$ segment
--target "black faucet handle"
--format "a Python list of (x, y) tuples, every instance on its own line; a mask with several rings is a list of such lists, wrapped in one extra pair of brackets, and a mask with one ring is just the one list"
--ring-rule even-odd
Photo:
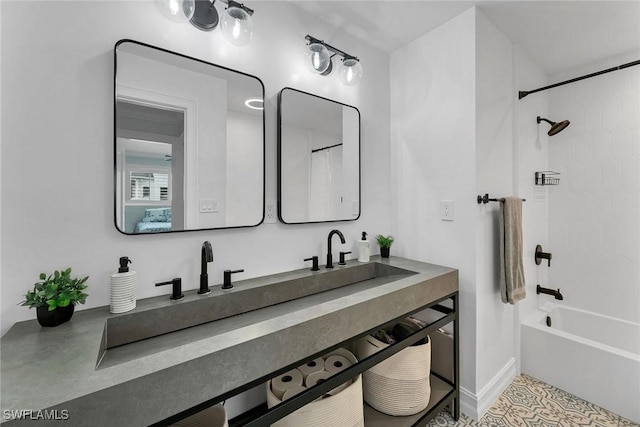
[(347, 251), (345, 252), (341, 251), (339, 254), (339, 265), (346, 265), (345, 259), (345, 255), (347, 254), (351, 254), (351, 251)]
[(318, 256), (313, 256), (309, 258), (305, 258), (304, 261), (312, 261), (312, 266), (311, 271), (319, 271), (319, 260)]
[(172, 286), (172, 294), (170, 298), (172, 300), (178, 300), (183, 298), (184, 296), (182, 293), (181, 278), (175, 278), (170, 281), (163, 282), (157, 283), (155, 285), (156, 287), (171, 284)]
[(542, 246), (541, 245), (537, 245), (535, 251), (535, 259), (536, 265), (540, 265), (542, 261), (542, 259), (547, 259), (548, 261), (548, 265), (550, 268), (550, 263), (552, 258), (552, 254), (547, 252), (543, 252)]
[(233, 288), (233, 286), (231, 282), (231, 274), (239, 273), (244, 272), (244, 269), (239, 269), (237, 270), (224, 270), (223, 274), (224, 280), (221, 289), (229, 289)]

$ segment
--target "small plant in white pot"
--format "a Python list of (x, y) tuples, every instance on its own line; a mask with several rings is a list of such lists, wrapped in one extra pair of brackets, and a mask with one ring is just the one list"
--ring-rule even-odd
[(385, 236), (378, 234), (376, 237), (377, 242), (380, 248), (380, 251), (381, 257), (385, 258), (389, 258), (391, 244), (394, 242), (394, 237), (390, 235), (386, 236)]
[(33, 290), (27, 292), (24, 300), (20, 305), (32, 308), (36, 308), (38, 322), (44, 327), (57, 326), (71, 319), (74, 311), (74, 306), (78, 304), (84, 304), (88, 295), (84, 291), (88, 286), (84, 283), (88, 280), (88, 276), (80, 279), (71, 277), (71, 267), (61, 271), (56, 270), (48, 276), (44, 273), (40, 274), (39, 281), (34, 284)]

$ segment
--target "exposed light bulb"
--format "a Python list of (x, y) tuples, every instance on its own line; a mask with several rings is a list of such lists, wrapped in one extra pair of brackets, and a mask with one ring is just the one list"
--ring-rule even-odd
[(195, 0), (158, 0), (158, 5), (165, 16), (172, 21), (178, 23), (188, 22), (193, 17), (195, 10)]
[(329, 51), (325, 46), (320, 43), (310, 43), (305, 52), (305, 61), (310, 70), (315, 73), (321, 74), (328, 70), (331, 64), (331, 55)]
[(170, 3), (169, 7), (171, 15), (176, 16), (178, 13), (180, 9), (179, 6), (179, 1), (173, 0), (171, 0)]
[(236, 40), (240, 37), (241, 31), (241, 26), (238, 20), (234, 20), (232, 35), (234, 40)]
[(228, 7), (223, 15), (221, 23), (221, 28), (223, 35), (227, 41), (237, 46), (243, 46), (248, 44), (251, 40), (253, 36), (253, 22), (250, 14), (240, 7)]
[(360, 63), (357, 59), (353, 58), (345, 58), (342, 63), (339, 73), (341, 81), (346, 85), (350, 86), (357, 84), (361, 80), (363, 72), (362, 67)]

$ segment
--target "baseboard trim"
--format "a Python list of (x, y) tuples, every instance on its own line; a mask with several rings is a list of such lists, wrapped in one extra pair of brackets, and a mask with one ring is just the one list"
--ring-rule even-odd
[(476, 394), (462, 387), (460, 389), (460, 398), (461, 412), (467, 416), (475, 420), (479, 420), (489, 409), (492, 405), (499, 397), (513, 380), (516, 376), (516, 363), (515, 358), (511, 358), (495, 376), (491, 380), (491, 381)]

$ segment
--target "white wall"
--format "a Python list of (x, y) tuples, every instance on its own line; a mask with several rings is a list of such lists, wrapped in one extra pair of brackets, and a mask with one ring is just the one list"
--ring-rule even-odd
[[(508, 38), (491, 23), (481, 11), (477, 10), (476, 19), (476, 194), (489, 194), (493, 197), (515, 195), (513, 173), (513, 112), (515, 100), (513, 84), (513, 59), (512, 45)], [(499, 278), (499, 231), (498, 222), (500, 203), (490, 203), (485, 205), (475, 205), (478, 212), (476, 234), (476, 332), (477, 360), (476, 364), (477, 398), (481, 401), (483, 393), (491, 393), (483, 390), (505, 366), (512, 366), (515, 374), (515, 355), (514, 336), (516, 328), (513, 305), (505, 304), (501, 301)], [(496, 396), (488, 399), (488, 403), (492, 403)], [(482, 412), (488, 408), (480, 408)]]
[[(242, 279), (304, 267), (303, 257), (326, 254), (326, 235), (333, 228), (340, 228), (348, 239), (344, 250), (353, 249), (362, 229), (374, 233), (390, 230), (389, 151), (389, 72), (387, 55), (304, 13), (288, 2), (260, 2), (255, 5), (255, 40), (243, 49), (226, 44), (219, 30), (210, 33), (167, 21), (157, 10), (154, 2), (55, 2), (2, 2), (2, 49), (2, 165), (2, 329), (3, 334), (16, 321), (35, 318), (35, 312), (16, 305), (41, 272), (71, 266), (77, 275), (89, 275), (89, 297), (83, 309), (108, 304), (109, 275), (116, 271), (118, 256), (129, 255), (138, 274), (138, 294), (141, 298), (167, 293), (153, 284), (180, 275), (186, 289), (197, 289), (202, 241), (211, 240), (216, 260), (210, 267), (210, 285), (221, 283), (224, 268), (245, 268)], [(142, 236), (125, 236), (116, 231), (113, 221), (113, 46), (121, 37), (138, 40), (258, 76), (263, 80), (266, 90), (266, 200), (276, 200), (276, 94), (283, 86), (293, 87), (358, 107), (362, 114), (362, 165), (363, 214), (358, 222), (289, 226), (268, 223), (254, 228)], [(326, 77), (309, 74), (301, 60), (307, 32), (359, 56), (366, 72), (359, 86), (343, 87), (336, 73)]]
[[(394, 220), (393, 234), (396, 238), (392, 250), (395, 254), (418, 260), (451, 266), (459, 269), (460, 291), (460, 336), (461, 386), (469, 390), (476, 390), (476, 270), (475, 243), (477, 208), (475, 200), (476, 192), (475, 58), (475, 8), (466, 12), (392, 53), (390, 62), (391, 76), (391, 131)], [(455, 200), (455, 220), (450, 222), (441, 221), (439, 215), (440, 200)]]
[[(548, 92), (539, 92), (517, 101), (515, 111), (515, 127), (517, 131), (514, 148), (516, 192), (527, 201), (523, 204), (523, 263), (527, 297), (518, 304), (516, 314), (520, 323), (526, 319), (550, 297), (544, 295), (536, 296), (536, 285), (548, 286), (549, 268), (546, 263), (536, 266), (534, 254), (536, 245), (540, 244), (545, 251), (549, 251), (548, 230), (548, 192), (555, 187), (543, 187), (534, 185), (535, 171), (548, 170), (548, 138), (544, 127), (536, 123), (536, 116), (548, 117)], [(529, 90), (544, 86), (549, 83), (548, 77), (536, 63), (518, 46), (514, 46), (515, 82), (516, 90)], [(519, 329), (516, 333), (516, 360), (520, 372), (520, 333)]]
[[(554, 254), (549, 274), (549, 287), (562, 289), (565, 304), (640, 323), (640, 228), (640, 67), (632, 67), (564, 86), (550, 91), (550, 119), (556, 121), (568, 119), (572, 124), (560, 133), (549, 138), (549, 168), (562, 173), (559, 187), (550, 187), (549, 216), (549, 250)], [(552, 77), (552, 82), (559, 81), (615, 66), (638, 58), (640, 52), (632, 52), (624, 56), (612, 58)]]
[(255, 141), (262, 140), (263, 125), (261, 117), (253, 115), (229, 111), (227, 115), (226, 184), (226, 220), (228, 226), (234, 226), (250, 224), (256, 224), (262, 217), (262, 205), (261, 176), (263, 159), (261, 150), (256, 150)]
[[(516, 130), (514, 149), (515, 192), (528, 201), (523, 204), (522, 232), (524, 276), (526, 285), (527, 297), (518, 303), (515, 314), (518, 323), (524, 321), (541, 305), (548, 300), (546, 295), (536, 295), (536, 284), (547, 286), (549, 269), (546, 263), (537, 266), (534, 260), (535, 246), (540, 244), (545, 251), (549, 249), (548, 230), (548, 188), (534, 185), (535, 171), (548, 170), (548, 140), (547, 133), (536, 121), (537, 116), (548, 117), (548, 92), (540, 92), (516, 101), (514, 115), (514, 126)], [(515, 90), (529, 90), (544, 86), (549, 83), (547, 76), (537, 64), (518, 46), (514, 44), (514, 74)], [(515, 331), (515, 348), (517, 372), (521, 372), (520, 328)]]
[[(533, 171), (546, 168), (546, 140), (538, 138), (535, 117), (547, 111), (545, 94), (520, 105), (516, 95), (520, 84), (536, 87), (545, 77), (539, 68), (475, 7), (393, 53), (391, 57), (391, 118), (392, 170), (397, 208), (394, 213), (397, 252), (407, 257), (454, 266), (460, 270), (461, 309), (461, 365), (462, 409), (469, 416), (478, 418), (488, 409), (518, 371), (519, 347), (519, 312), (527, 305), (536, 307), (535, 286), (539, 276), (533, 261), (533, 242), (546, 243), (546, 198), (536, 201), (533, 195)], [(501, 302), (499, 284), (498, 204), (477, 205), (476, 196), (485, 193), (498, 197), (515, 194), (528, 199), (523, 208), (524, 258), (528, 297), (515, 307)], [(454, 222), (444, 222), (439, 219), (440, 200), (454, 200)]]
[(282, 126), (281, 137), (281, 149), (283, 153), (286, 153), (281, 164), (282, 175), (288, 177), (288, 181), (286, 185), (282, 185), (282, 191), (280, 203), (282, 204), (281, 216), (285, 222), (294, 222), (309, 221), (310, 161), (310, 140), (309, 131), (304, 129), (288, 126)]
[[(1, 290), (2, 278), (2, 271), (3, 260), (2, 256), (3, 252), (1, 243), (3, 239), (2, 235), (3, 225), (2, 217), (3, 207), (2, 197), (0, 197), (0, 288)], [(3, 180), (2, 178), (4, 173), (3, 170), (3, 148), (2, 140), (3, 142), (2, 121), (0, 121), (0, 190), (2, 187)], [(3, 65), (2, 55), (0, 54), (0, 100), (3, 99), (2, 84), (2, 75)], [(0, 29), (0, 53), (4, 42), (2, 34), (3, 33)], [(0, 24), (3, 19), (3, 10), (2, 3), (0, 3)], [(2, 329), (2, 322), (0, 318), (0, 334), (4, 333), (4, 329)], [(0, 119), (2, 116), (2, 106), (3, 102), (0, 102)], [(0, 292), (0, 297), (2, 296)]]
[(358, 112), (354, 108), (343, 107), (342, 112), (343, 117), (342, 124), (342, 141), (354, 141), (350, 144), (345, 144), (342, 146), (343, 164), (342, 172), (343, 180), (342, 192), (344, 199), (342, 206), (342, 211), (338, 218), (354, 218), (358, 216), (358, 210), (357, 206), (360, 198), (358, 186), (354, 184), (358, 181), (359, 170), (351, 166), (358, 163), (358, 146), (357, 142), (359, 138), (358, 128), (359, 120)]

